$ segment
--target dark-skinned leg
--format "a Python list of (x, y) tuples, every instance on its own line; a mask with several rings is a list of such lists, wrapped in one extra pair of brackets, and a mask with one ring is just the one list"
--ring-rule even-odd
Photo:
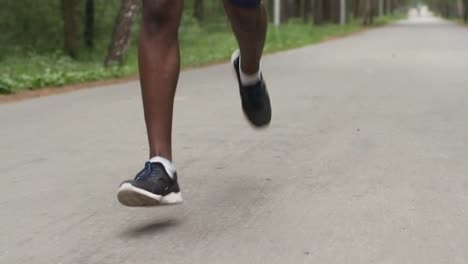
[(180, 57), (178, 35), (178, 29), (181, 19), (183, 4), (183, 0), (143, 0), (143, 13), (139, 49), (139, 67), (145, 117), (149, 143), (150, 158), (160, 156), (172, 161), (172, 151), (171, 144), (173, 108), (174, 98), (180, 70)]
[(240, 7), (233, 4), (231, 0), (224, 0), (224, 4), (225, 10), (231, 23), (231, 26), (235, 35), (242, 55), (241, 68), (245, 73), (250, 74), (258, 72), (260, 65), (260, 61), (262, 54), (266, 37), (267, 23), (267, 18), (265, 9), (262, 3), (256, 7), (250, 8)]
[(178, 38), (178, 29), (182, 14), (183, 0), (143, 0), (143, 18), (140, 36), (139, 55), (140, 78), (145, 116), (150, 150), (150, 160), (145, 163), (145, 167), (137, 174), (133, 180), (123, 181), (118, 190), (117, 197), (122, 205), (134, 207), (155, 206), (165, 204), (177, 204), (183, 201), (177, 178), (177, 174), (172, 162), (171, 135), (174, 98), (180, 70), (180, 56)]
[(266, 36), (267, 24), (267, 19), (265, 9), (260, 0), (224, 0), (224, 6), (240, 49), (240, 55), (237, 51), (233, 53), (231, 60), (239, 85), (243, 111), (250, 124), (257, 128), (269, 126), (272, 114), (270, 100), (265, 82), (260, 71), (260, 62), (262, 55)]

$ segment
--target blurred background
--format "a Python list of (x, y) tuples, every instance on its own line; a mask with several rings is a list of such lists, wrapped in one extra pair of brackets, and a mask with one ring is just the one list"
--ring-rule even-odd
[[(264, 0), (270, 22), (266, 49), (267, 53), (299, 47), (303, 48), (264, 56), (263, 65), (273, 105), (273, 122), (268, 130), (252, 130), (243, 118), (236, 81), (227, 63), (181, 73), (174, 117), (174, 156), (186, 201), (184, 205), (153, 210), (123, 209), (114, 196), (119, 183), (134, 176), (148, 157), (147, 138), (137, 72), (137, 53), (141, 0), (0, 0), (0, 176), (0, 264), (104, 264), (175, 263), (360, 264), (468, 264), (468, 73), (468, 0)], [(186, 0), (180, 34), (183, 68), (225, 61), (237, 46), (224, 14), (221, 0)], [(46, 96), (82, 87), (97, 87), (51, 96)], [(336, 38), (320, 45), (308, 45)]]
[[(139, 26), (140, 0), (108, 0), (104, 1), (86, 0), (25, 0), (19, 1), (1, 0), (0, 17), (0, 93), (5, 94), (45, 87), (52, 87), (89, 81), (136, 75), (137, 71), (137, 58), (136, 54)], [(271, 24), (265, 51), (270, 52), (297, 47), (352, 33), (360, 30), (364, 27), (380, 26), (405, 17), (411, 7), (417, 13), (424, 4), (440, 16), (467, 22), (468, 18), (468, 0), (429, 0), (425, 1), (403, 0), (264, 0)], [(221, 0), (186, 0), (184, 14), (180, 34), (183, 66), (191, 66), (225, 60), (236, 46), (225, 17)]]

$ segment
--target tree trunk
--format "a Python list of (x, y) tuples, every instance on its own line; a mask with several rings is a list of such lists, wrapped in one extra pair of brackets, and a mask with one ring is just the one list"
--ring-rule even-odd
[(378, 0), (378, 4), (377, 2), (378, 8), (378, 16), (383, 16), (384, 14), (384, 0)]
[(273, 22), (274, 18), (274, 0), (267, 0), (266, 3), (266, 8), (268, 17), (271, 22)]
[(355, 0), (354, 3), (354, 18), (360, 18), (362, 16), (361, 9), (361, 1), (363, 0)]
[(392, 0), (387, 0), (385, 2), (386, 4), (386, 8), (385, 8), (387, 16), (389, 14), (393, 14)]
[(333, 1), (334, 0), (324, 0), (323, 3), (323, 8), (322, 12), (323, 14), (323, 18), (324, 22), (330, 22), (332, 18), (331, 15), (331, 7), (332, 3), (329, 1)]
[(448, 3), (444, 3), (444, 7), (443, 16), (447, 18), (451, 15), (449, 15), (450, 13), (449, 9), (449, 5)]
[(340, 0), (328, 0), (330, 4), (329, 9), (330, 7), (329, 13), (330, 11), (330, 20), (331, 22), (336, 24), (340, 23)]
[(76, 20), (75, 22), (76, 0), (61, 0), (62, 14), (63, 19), (64, 37), (64, 53), (73, 58), (76, 58), (77, 54), (76, 39)]
[(299, 18), (301, 17), (301, 10), (302, 4), (302, 0), (295, 0), (292, 2), (293, 6), (293, 11), (294, 9), (293, 15), (294, 17)]
[(314, 0), (314, 24), (319, 25), (323, 24), (324, 22), (324, 16), (323, 12), (324, 8), (324, 1), (328, 1), (326, 0)]
[(464, 0), (463, 2), (464, 10), (464, 17), (463, 15), (465, 23), (468, 23), (468, 0)]
[(390, 4), (391, 11), (392, 16), (395, 12), (397, 5), (396, 1), (394, 0), (390, 0), (391, 6)]
[(283, 22), (287, 22), (289, 20), (290, 14), (289, 10), (290, 8), (290, 4), (289, 0), (282, 0), (281, 2), (280, 0), (281, 10), (281, 15), (280, 13), (281, 21)]
[(114, 63), (118, 63), (121, 65), (123, 62), (123, 57), (127, 50), (130, 42), (131, 34), (131, 30), (135, 20), (139, 6), (139, 0), (122, 0), (120, 9), (115, 22), (114, 29), (111, 42), (109, 47), (107, 56), (105, 61), (105, 65), (107, 66)]
[(195, 18), (199, 21), (202, 21), (204, 17), (204, 1), (202, 0), (194, 0), (194, 9), (193, 14)]
[(374, 21), (375, 19), (378, 15), (378, 7), (379, 5), (378, 0), (370, 0), (370, 24), (374, 24)]
[(303, 20), (304, 22), (308, 22), (309, 20), (309, 18), (311, 10), (311, 0), (304, 0), (303, 15)]
[(85, 28), (84, 35), (85, 43), (88, 48), (93, 48), (94, 46), (94, 35), (95, 29), (94, 8), (94, 0), (86, 0), (85, 13)]
[(366, 26), (371, 24), (371, 0), (363, 0), (363, 25), (365, 25)]

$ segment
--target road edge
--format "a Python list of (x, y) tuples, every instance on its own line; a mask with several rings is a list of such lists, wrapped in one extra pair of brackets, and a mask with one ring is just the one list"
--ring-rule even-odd
[[(0, 104), (5, 104), (18, 102), (38, 98), (52, 96), (87, 89), (110, 87), (111, 86), (117, 84), (127, 83), (135, 81), (139, 81), (139, 74), (133, 74), (128, 76), (88, 82), (59, 86), (44, 87), (36, 90), (25, 90), (12, 94), (0, 94)], [(364, 33), (371, 30), (382, 27), (365, 27), (356, 31), (336, 36), (330, 36), (319, 42), (291, 48), (265, 52), (266, 56), (282, 52), (298, 49), (309, 46), (319, 45), (328, 42), (335, 41)], [(224, 59), (191, 66), (182, 67), (181, 72), (197, 69), (200, 69), (222, 64), (229, 62), (229, 59)], [(383, 26), (386, 26), (390, 25), (396, 22), (394, 22), (387, 24)]]

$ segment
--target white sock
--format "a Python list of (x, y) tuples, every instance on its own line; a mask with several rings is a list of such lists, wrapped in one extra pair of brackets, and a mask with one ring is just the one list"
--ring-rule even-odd
[(257, 83), (261, 80), (261, 70), (259, 69), (260, 70), (256, 73), (252, 74), (247, 74), (242, 71), (241, 64), (241, 59), (239, 56), (239, 68), (241, 84), (245, 86), (253, 85)]
[(175, 167), (172, 162), (162, 157), (158, 156), (151, 158), (150, 161), (152, 163), (161, 163), (164, 167), (166, 171), (171, 178), (173, 178), (176, 171)]

